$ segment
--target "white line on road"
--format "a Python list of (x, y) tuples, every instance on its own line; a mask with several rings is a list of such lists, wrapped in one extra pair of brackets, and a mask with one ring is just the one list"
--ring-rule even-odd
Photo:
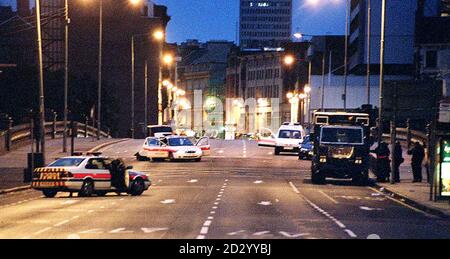
[(207, 220), (207, 222), (206, 220), (203, 226), (205, 227), (209, 227), (211, 225), (212, 221), (211, 220)]
[(318, 192), (320, 193), (335, 204), (339, 204), (339, 202), (324, 192), (320, 190)]
[(357, 235), (355, 233), (348, 229), (346, 229), (345, 232), (347, 232), (348, 235), (353, 238), (357, 238)]
[(53, 226), (55, 227), (59, 227), (70, 222), (70, 220), (65, 220), (63, 221), (58, 223)]

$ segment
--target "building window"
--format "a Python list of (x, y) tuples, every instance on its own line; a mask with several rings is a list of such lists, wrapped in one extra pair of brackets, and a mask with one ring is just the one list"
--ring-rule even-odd
[(436, 68), (437, 66), (438, 57), (437, 56), (437, 51), (427, 51), (426, 54), (425, 58), (425, 62), (426, 68)]

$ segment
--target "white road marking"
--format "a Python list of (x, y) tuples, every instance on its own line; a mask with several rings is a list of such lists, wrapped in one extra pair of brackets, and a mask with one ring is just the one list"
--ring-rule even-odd
[(209, 227), (212, 223), (212, 221), (211, 220), (207, 220), (207, 222), (206, 220), (203, 226), (205, 227)]
[(310, 235), (310, 233), (301, 233), (293, 234), (286, 232), (282, 231), (278, 232), (285, 237), (292, 238), (297, 238)]
[(346, 229), (345, 232), (347, 232), (348, 235), (353, 238), (357, 238), (357, 235), (355, 233), (348, 229)]
[(261, 184), (264, 182), (262, 180), (258, 180), (253, 183), (255, 184)]
[(339, 202), (324, 192), (320, 190), (319, 189), (319, 193), (320, 193), (325, 197), (331, 201), (335, 204), (339, 204)]
[(71, 235), (68, 235), (67, 239), (74, 240), (78, 240), (82, 238), (78, 235), (74, 234), (69, 234)]
[(199, 235), (199, 237), (198, 235), (196, 239), (201, 240), (205, 239), (206, 237), (203, 235)]
[(333, 222), (342, 229), (345, 229), (345, 231), (348, 235), (352, 236), (351, 234), (356, 235), (349, 229), (347, 229), (347, 228), (342, 222), (338, 220), (334, 217), (318, 206), (303, 195), (302, 195), (296, 187), (292, 182), (289, 182), (290, 185), (295, 193), (299, 194), (309, 205), (322, 214)]
[(66, 201), (62, 203), (63, 205), (74, 204), (80, 201), (76, 200), (69, 200), (67, 201)]
[(213, 206), (215, 207), (213, 207), (211, 208), (215, 210), (219, 208), (217, 206)]
[(371, 187), (367, 187), (370, 189), (381, 195), (394, 202), (404, 206), (414, 211), (422, 214), (428, 217), (435, 217), (427, 213), (405, 203), (401, 201), (397, 200), (382, 192), (377, 190), (377, 189)]
[(377, 240), (382, 238), (378, 235), (376, 234), (372, 234), (368, 236), (367, 239)]
[(219, 205), (219, 202), (215, 202), (214, 205)]
[(176, 203), (176, 200), (174, 199), (167, 199), (165, 200), (160, 202), (160, 203), (165, 204), (172, 204)]
[(187, 182), (189, 183), (196, 183), (199, 181), (196, 179), (192, 179)]
[(213, 215), (217, 213), (215, 211), (211, 211), (211, 212), (209, 213)]
[(272, 205), (272, 202), (268, 201), (263, 201), (257, 204), (263, 206), (268, 206)]
[(200, 230), (200, 234), (205, 235), (208, 233), (209, 229), (209, 227), (202, 227), (201, 232)]
[(296, 186), (291, 182), (289, 182), (290, 185), (293, 190), (296, 194), (300, 194), (300, 193)]
[(245, 233), (247, 231), (245, 230), (241, 230), (239, 231), (233, 232), (226, 234), (230, 236), (235, 236), (241, 234), (241, 233)]
[(59, 227), (70, 222), (70, 220), (65, 220), (63, 221), (58, 223), (53, 226), (55, 227)]
[(170, 229), (168, 228), (141, 228), (142, 231), (146, 234), (155, 233), (153, 232), (167, 231)]
[(361, 205), (360, 209), (366, 211), (381, 211), (384, 209), (377, 208), (373, 208), (362, 206)]
[(116, 229), (115, 229), (109, 232), (109, 233), (114, 234), (129, 234), (134, 233), (134, 231), (128, 230), (125, 229), (127, 228), (118, 228)]
[(208, 220), (213, 220), (215, 218), (211, 216), (210, 217), (209, 215)]

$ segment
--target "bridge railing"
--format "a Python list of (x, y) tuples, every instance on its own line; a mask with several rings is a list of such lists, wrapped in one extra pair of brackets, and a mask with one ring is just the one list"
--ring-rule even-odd
[[(31, 124), (23, 124), (15, 126), (3, 131), (0, 131), (0, 154), (10, 151), (18, 147), (25, 145), (31, 141)], [(64, 121), (56, 121), (52, 122), (45, 122), (45, 132), (46, 138), (54, 139), (62, 136), (64, 132)], [(86, 124), (77, 122), (77, 137), (84, 137), (97, 136), (97, 130), (96, 128)], [(106, 138), (110, 138), (110, 133), (108, 132), (101, 131), (101, 137)], [(70, 127), (70, 123), (67, 124), (68, 134), (71, 130)]]

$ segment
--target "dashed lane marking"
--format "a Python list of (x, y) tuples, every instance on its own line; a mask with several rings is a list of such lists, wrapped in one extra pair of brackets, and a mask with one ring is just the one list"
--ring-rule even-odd
[(333, 198), (331, 196), (320, 190), (318, 192), (320, 193), (325, 197), (335, 204), (339, 204), (339, 202)]

